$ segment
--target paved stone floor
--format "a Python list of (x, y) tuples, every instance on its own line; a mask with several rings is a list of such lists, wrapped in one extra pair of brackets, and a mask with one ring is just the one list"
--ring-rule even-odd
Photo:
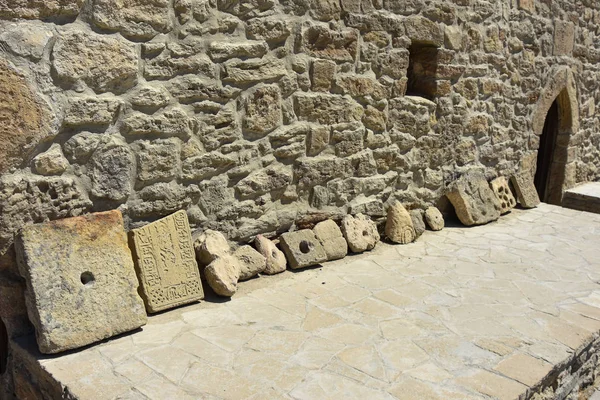
[(222, 303), (205, 302), (154, 316), (142, 331), (65, 356), (40, 360), (44, 368), (82, 399), (195, 399), (199, 398), (264, 399), (514, 399), (545, 376), (550, 370), (600, 330), (600, 216), (542, 204), (532, 211), (516, 210), (496, 223), (474, 228), (451, 227), (439, 232), (426, 232), (415, 244), (394, 246), (382, 244), (373, 252), (326, 264), (319, 268), (258, 279), (242, 284), (244, 293)]
[(563, 198), (563, 206), (569, 208), (596, 213), (600, 214), (600, 182), (589, 182), (568, 190), (566, 192)]

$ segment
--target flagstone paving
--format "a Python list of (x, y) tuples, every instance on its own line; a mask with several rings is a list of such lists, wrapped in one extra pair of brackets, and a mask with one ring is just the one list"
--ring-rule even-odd
[(242, 284), (241, 294), (226, 302), (204, 302), (152, 317), (143, 330), (66, 356), (40, 359), (41, 366), (74, 395), (84, 399), (395, 399), (515, 399), (546, 376), (554, 367), (600, 333), (600, 216), (543, 204), (534, 210), (516, 210), (495, 223), (475, 228), (450, 227), (438, 232), (426, 232), (415, 244), (401, 245), (380, 244), (373, 252), (328, 263), (319, 268), (258, 279)]

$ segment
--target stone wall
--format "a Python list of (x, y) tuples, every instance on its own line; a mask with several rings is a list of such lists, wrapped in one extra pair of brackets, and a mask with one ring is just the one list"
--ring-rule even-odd
[(128, 227), (136, 227), (180, 209), (187, 210), (192, 227), (220, 229), (232, 240), (245, 241), (257, 233), (274, 234), (286, 231), (300, 215), (315, 209), (335, 213), (362, 212), (376, 217), (384, 215), (384, 205), (396, 199), (415, 208), (434, 203), (443, 207), (445, 186), (468, 170), (481, 170), (489, 179), (523, 169), (533, 172), (541, 131), (547, 110), (558, 95), (561, 108), (560, 194), (565, 187), (600, 178), (600, 121), (594, 108), (600, 100), (600, 4), (591, 0), (450, 0), (138, 0), (127, 2), (112, 0), (0, 0), (0, 291), (10, 295), (0, 299), (0, 316), (12, 337), (29, 331), (22, 299), (22, 284), (13, 264), (12, 236), (25, 224), (115, 208), (122, 209)]

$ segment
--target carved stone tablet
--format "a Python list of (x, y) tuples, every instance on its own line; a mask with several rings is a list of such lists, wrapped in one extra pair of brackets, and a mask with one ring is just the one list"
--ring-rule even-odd
[(19, 268), (27, 283), (26, 300), (29, 317), (35, 328), (40, 352), (49, 354), (77, 348), (141, 327), (147, 320), (143, 302), (137, 292), (138, 285), (120, 211), (116, 210), (49, 222), (25, 227), (17, 240)]
[(141, 283), (141, 293), (149, 313), (153, 313), (203, 299), (204, 295), (201, 283), (189, 226), (187, 215), (183, 210), (142, 227), (131, 231), (133, 245), (135, 266)]
[(490, 182), (490, 186), (500, 201), (501, 205), (501, 213), (505, 214), (511, 211), (516, 205), (516, 201), (509, 187), (508, 182), (505, 177), (501, 176)]

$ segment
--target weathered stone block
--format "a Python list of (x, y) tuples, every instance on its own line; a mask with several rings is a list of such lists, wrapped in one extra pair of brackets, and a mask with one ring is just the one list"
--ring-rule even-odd
[(535, 12), (535, 0), (518, 0), (518, 7), (521, 9), (526, 10), (531, 12)]
[(423, 211), (419, 209), (414, 209), (416, 210), (410, 210), (409, 212), (415, 232), (415, 240), (419, 238), (425, 231), (426, 229), (424, 219)]
[(0, 0), (0, 19), (49, 19), (63, 21), (71, 21), (75, 19), (79, 13), (82, 6), (85, 0), (54, 0), (50, 1), (28, 0)]
[(516, 192), (519, 203), (523, 208), (533, 208), (540, 204), (540, 199), (534, 184), (533, 179), (528, 173), (519, 173), (511, 176), (511, 183)]
[(326, 183), (336, 178), (346, 178), (352, 175), (353, 170), (352, 166), (348, 160), (336, 157), (322, 156), (311, 158), (306, 158), (298, 160), (294, 167), (294, 174), (299, 177), (299, 186), (309, 188)]
[(283, 252), (277, 248), (274, 242), (259, 234), (255, 238), (254, 242), (256, 249), (266, 260), (266, 266), (263, 272), (264, 274), (271, 275), (283, 272), (286, 270), (287, 261)]
[(313, 57), (333, 60), (337, 62), (351, 62), (355, 61), (358, 53), (358, 31), (353, 29), (335, 30), (330, 29), (327, 25), (316, 24), (306, 27), (301, 33), (300, 46), (302, 51)]
[(364, 111), (360, 105), (350, 97), (327, 94), (316, 94), (298, 93), (294, 95), (296, 112), (299, 120), (312, 122), (327, 125), (357, 121), (361, 121)]
[(257, 40), (264, 40), (271, 43), (282, 43), (291, 33), (290, 22), (276, 17), (267, 17), (265, 18), (255, 18), (248, 21), (246, 25), (246, 33), (249, 38)]
[(264, 169), (253, 172), (248, 176), (237, 183), (235, 187), (241, 198), (256, 197), (270, 192), (274, 190), (282, 189), (286, 187), (292, 182), (293, 178), (292, 170), (288, 166), (280, 165), (273, 165)]
[(459, 220), (466, 226), (481, 225), (496, 220), (500, 217), (501, 207), (499, 200), (491, 189), (487, 181), (483, 175), (479, 173), (471, 173), (463, 176), (451, 184), (446, 195), (454, 207)]
[(343, 258), (348, 254), (348, 245), (338, 225), (332, 220), (327, 220), (318, 223), (313, 229), (315, 235), (325, 250), (328, 260), (335, 260)]
[(144, 86), (133, 92), (129, 100), (132, 105), (141, 108), (157, 108), (165, 106), (170, 103), (170, 95), (164, 87), (160, 86)]
[(146, 323), (147, 319), (142, 301), (137, 292), (138, 285), (120, 211), (111, 211), (28, 226), (24, 228), (16, 241), (20, 261), (19, 268), (27, 284), (26, 299), (29, 316), (36, 329), (36, 335), (40, 351), (47, 354), (55, 353), (84, 346), (112, 336), (138, 328)]
[(83, 98), (74, 98), (70, 99), (69, 104), (65, 112), (64, 124), (68, 126), (81, 126), (88, 125), (105, 126), (110, 124), (115, 120), (115, 115), (121, 104), (120, 100), (114, 99), (99, 98), (93, 97), (87, 97)]
[(385, 235), (393, 242), (403, 244), (412, 243), (416, 238), (416, 234), (412, 220), (411, 215), (400, 202), (396, 202), (388, 208), (388, 213), (385, 228)]
[(490, 186), (493, 191), (497, 197), (500, 201), (501, 207), (501, 213), (504, 214), (510, 212), (516, 205), (516, 201), (505, 177), (502, 176), (497, 178), (490, 182)]
[(191, 120), (183, 109), (179, 108), (172, 108), (153, 115), (149, 115), (139, 112), (135, 112), (129, 115), (123, 122), (122, 130), (124, 134), (133, 135), (150, 135), (173, 136), (177, 136), (185, 139), (190, 137), (192, 132), (191, 125)]
[(376, 101), (389, 98), (390, 94), (389, 89), (373, 79), (365, 76), (345, 75), (339, 75), (336, 80), (336, 85), (341, 89), (344, 94), (348, 94), (353, 97), (361, 97), (370, 96)]
[(137, 172), (136, 176), (139, 181), (144, 183), (165, 180), (170, 180), (177, 176), (179, 160), (179, 145), (176, 139), (159, 139), (151, 141), (139, 141), (134, 143), (133, 147), (137, 160)]
[(178, 212), (142, 227), (131, 231), (135, 265), (141, 285), (141, 294), (143, 298), (148, 312), (153, 313), (201, 300), (204, 296), (197, 263), (195, 257), (187, 215), (184, 210)]
[(237, 290), (237, 285), (240, 275), (241, 268), (239, 264), (239, 260), (235, 257), (231, 255), (227, 255), (217, 258), (208, 265), (204, 270), (204, 274), (209, 285), (218, 296), (231, 297)]
[(0, 42), (12, 52), (22, 57), (26, 57), (35, 60), (40, 60), (43, 56), (45, 48), (53, 36), (53, 32), (51, 27), (37, 22), (26, 23), (21, 21), (17, 24), (13, 24), (3, 27), (3, 31), (0, 35)]
[(351, 251), (355, 253), (360, 253), (368, 250), (372, 250), (380, 239), (376, 224), (366, 216), (362, 214), (359, 214), (354, 217), (350, 215), (346, 215), (343, 219), (341, 225), (341, 229)]
[(187, 75), (173, 79), (169, 83), (168, 88), (171, 94), (182, 103), (188, 103), (208, 100), (221, 103), (225, 103), (238, 94), (241, 90), (228, 86), (221, 86), (219, 82), (205, 79), (200, 77)]
[(280, 246), (285, 254), (291, 268), (296, 269), (315, 265), (327, 261), (328, 257), (324, 249), (312, 230), (306, 229), (298, 231), (285, 233), (280, 236)]
[(122, 93), (137, 84), (138, 62), (138, 57), (133, 44), (117, 37), (101, 35), (90, 32), (77, 31), (66, 32), (58, 39), (53, 52), (53, 66), (60, 83), (73, 88), (77, 83), (83, 82), (98, 93), (107, 92)]
[(574, 45), (575, 39), (575, 27), (573, 23), (556, 19), (554, 26), (554, 41), (553, 56), (572, 56), (573, 52)]
[(281, 101), (281, 94), (278, 86), (261, 86), (250, 94), (245, 103), (245, 114), (243, 120), (243, 126), (244, 130), (250, 133), (250, 137), (254, 139), (262, 137), (282, 124)]
[(193, 184), (183, 185), (171, 180), (169, 183), (164, 182), (156, 183), (145, 187), (137, 193), (137, 198), (128, 201), (129, 215), (135, 218), (162, 217), (182, 209), (186, 209), (198, 200), (200, 192), (198, 186)]
[(219, 257), (225, 256), (231, 254), (231, 248), (225, 236), (220, 232), (209, 229), (198, 236), (194, 241), (194, 246), (197, 258), (201, 265), (206, 266)]
[(216, 78), (216, 68), (207, 55), (202, 53), (196, 53), (196, 49), (185, 49), (180, 52), (171, 49), (163, 52), (159, 55), (160, 56), (144, 61), (144, 77), (149, 80), (167, 80), (175, 77), (179, 75), (190, 74), (194, 74), (196, 78), (207, 78), (212, 79)]
[(268, 47), (264, 41), (237, 41), (235, 42), (227, 41), (210, 42), (208, 51), (213, 61), (220, 62), (233, 58), (259, 58), (266, 54)]
[(440, 212), (438, 208), (434, 207), (429, 207), (425, 212), (425, 220), (430, 229), (434, 231), (439, 231), (443, 229), (445, 224), (442, 213)]
[(54, 143), (47, 151), (38, 155), (32, 160), (35, 171), (39, 174), (44, 175), (60, 175), (68, 168), (69, 164), (67, 160), (62, 153), (60, 145)]
[(331, 89), (336, 70), (336, 64), (334, 61), (321, 59), (313, 60), (311, 71), (312, 91), (327, 92)]
[(0, 153), (0, 173), (5, 172), (10, 168), (18, 165), (26, 158), (41, 139), (54, 132), (49, 132), (51, 117), (51, 109), (45, 105), (29, 86), (24, 78), (16, 70), (0, 59), (0, 113), (2, 120), (0, 127), (0, 142), (2, 146)]
[(134, 174), (134, 160), (133, 155), (129, 147), (115, 138), (101, 148), (97, 149), (91, 157), (89, 173), (91, 180), (91, 194), (96, 197), (121, 202), (125, 201), (131, 193), (132, 189), (131, 185)]
[(160, 33), (168, 33), (172, 27), (169, 11), (170, 2), (167, 0), (136, 0), (124, 2), (117, 0), (92, 0), (91, 15), (93, 23), (99, 28), (119, 32), (125, 37), (135, 39), (150, 39)]
[(256, 276), (264, 271), (266, 267), (266, 259), (264, 256), (249, 245), (245, 245), (237, 249), (232, 255), (239, 260), (240, 272), (239, 280), (242, 281), (250, 279)]
[(188, 158), (182, 162), (182, 178), (188, 180), (200, 180), (212, 177), (226, 171), (235, 165), (235, 159), (228, 155), (224, 155), (218, 152), (211, 152), (198, 156)]
[(224, 75), (221, 80), (234, 84), (247, 84), (259, 82), (270, 81), (286, 76), (287, 72), (285, 65), (282, 60), (276, 59), (258, 59), (240, 60), (234, 59), (227, 61), (223, 64), (224, 68)]

